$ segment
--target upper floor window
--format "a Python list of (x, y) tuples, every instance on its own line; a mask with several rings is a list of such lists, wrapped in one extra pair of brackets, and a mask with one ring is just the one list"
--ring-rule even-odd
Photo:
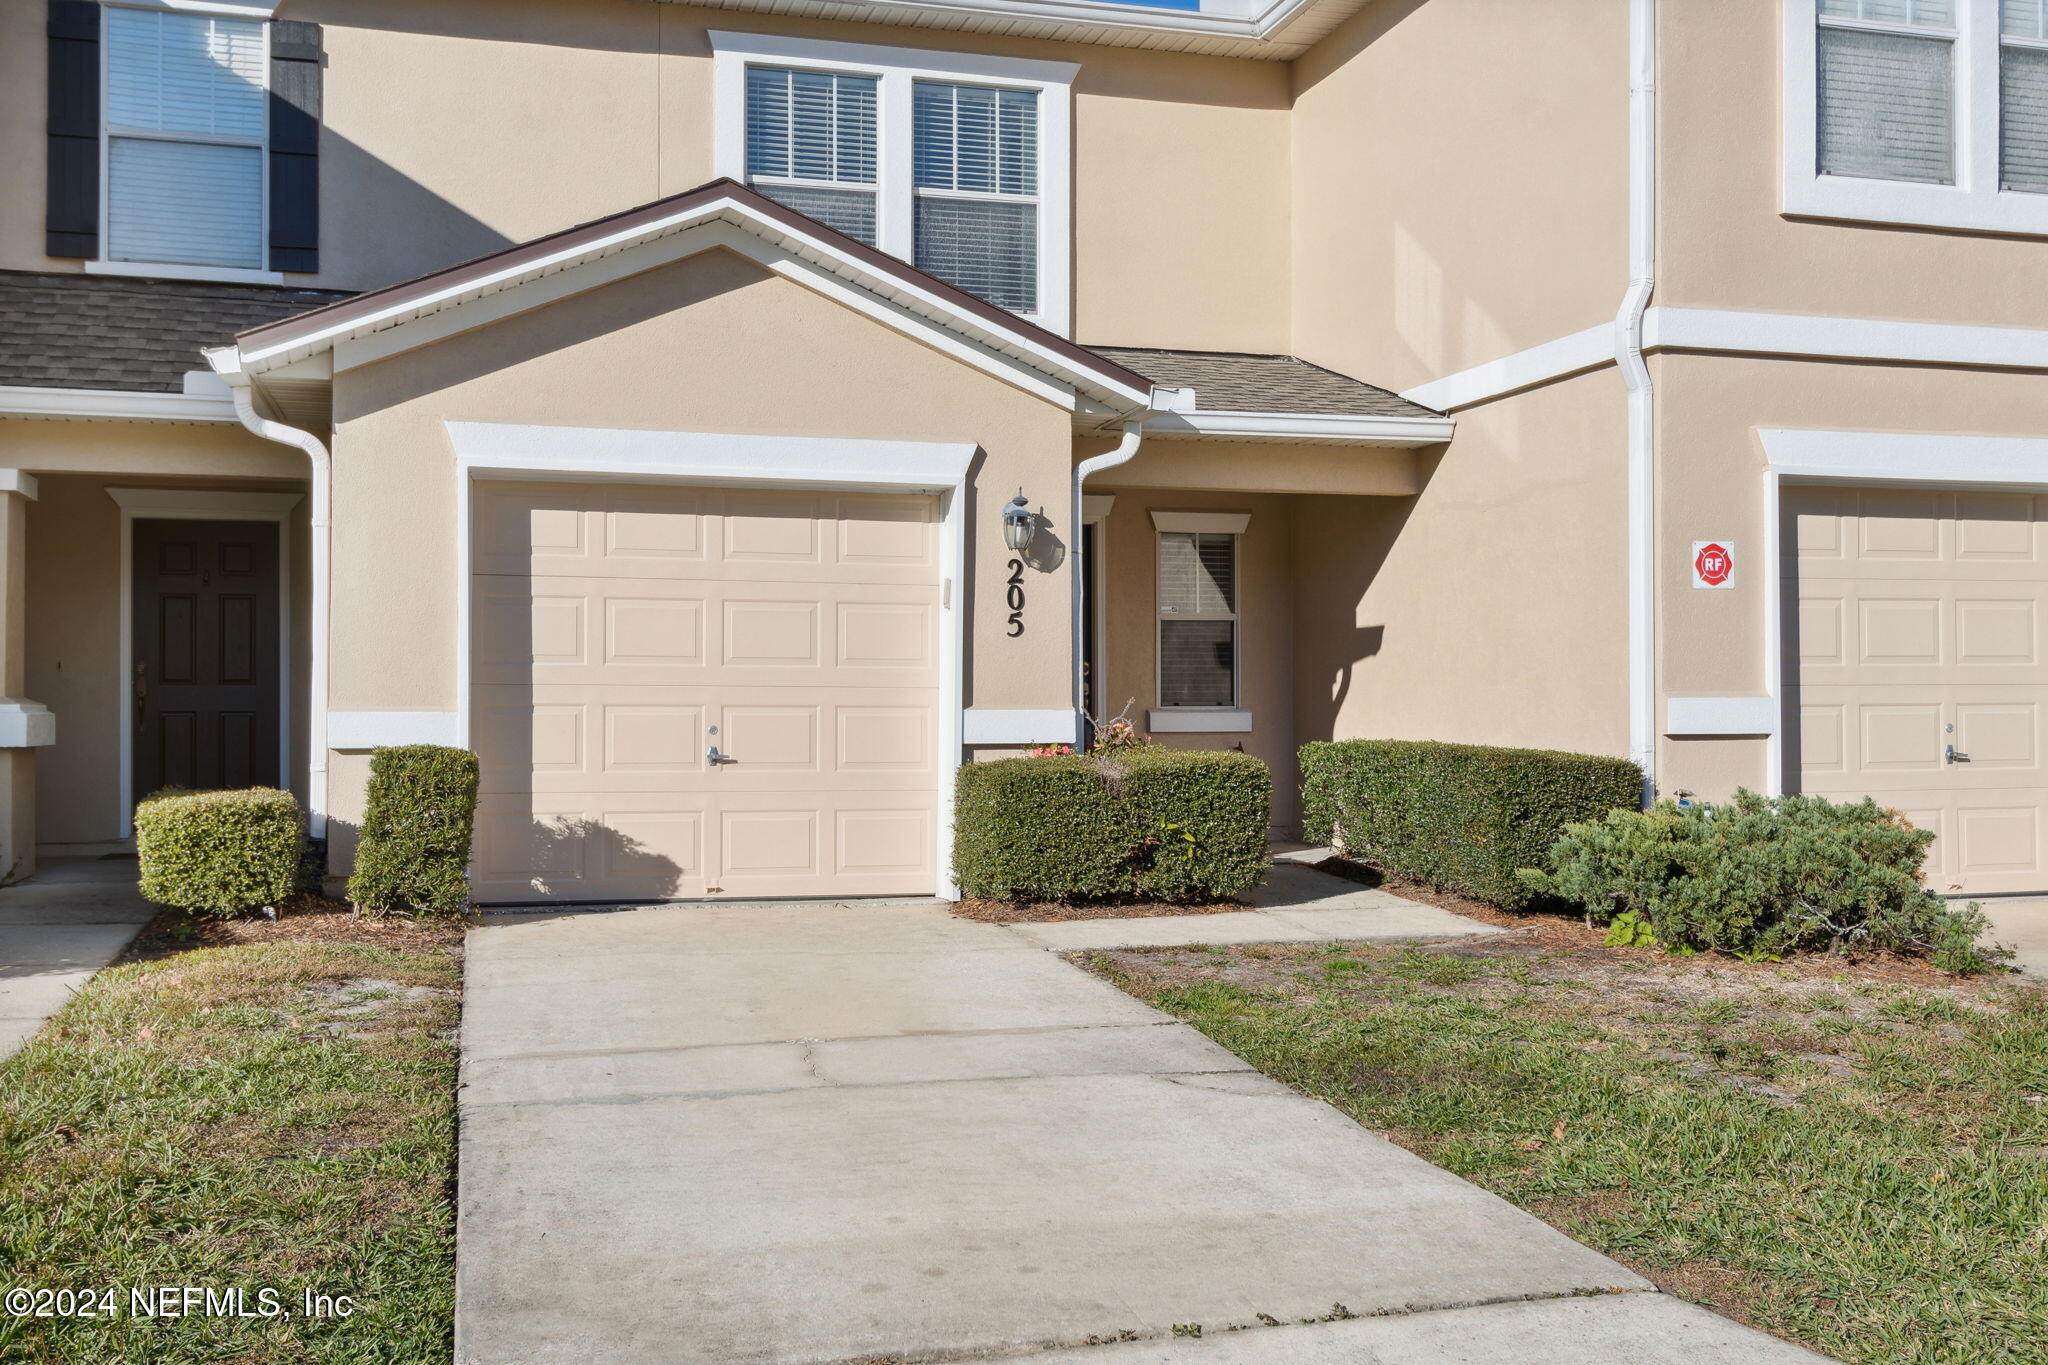
[(263, 265), (266, 114), (266, 25), (258, 20), (108, 6), (105, 12), (105, 253), (107, 260), (259, 269)]
[(1993, 231), (2048, 234), (2048, 0), (1785, 0), (1784, 209), (1789, 214)]
[(712, 33), (718, 57), (718, 170), (849, 235), (905, 259), (949, 283), (1063, 333), (1067, 326), (1069, 263), (1067, 126), (1073, 65), (745, 34)]

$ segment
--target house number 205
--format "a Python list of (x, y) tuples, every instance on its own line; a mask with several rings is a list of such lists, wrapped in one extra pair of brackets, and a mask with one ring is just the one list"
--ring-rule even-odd
[(1024, 633), (1025, 627), (1022, 617), (1022, 611), (1025, 605), (1025, 594), (1023, 584), (1024, 564), (1020, 559), (1012, 558), (1007, 562), (1010, 572), (1007, 582), (1007, 603), (1011, 610), (1008, 616), (1008, 636), (1014, 638)]

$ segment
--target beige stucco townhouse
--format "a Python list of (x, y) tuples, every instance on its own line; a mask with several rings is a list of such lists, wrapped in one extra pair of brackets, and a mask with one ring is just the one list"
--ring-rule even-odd
[(301, 794), (342, 873), (373, 747), (422, 740), (475, 747), (486, 772), (475, 875), (488, 901), (945, 891), (951, 770), (1125, 714), (1169, 744), (1242, 747), (1273, 764), (1286, 828), (1297, 744), (1337, 736), (1425, 737), (1634, 755), (1660, 794), (1719, 799), (1736, 787), (1877, 795), (1939, 831), (1931, 882), (1975, 894), (2048, 890), (2042, 608), (2048, 569), (2048, 14), (2037, 0), (1205, 0), (1194, 10), (1063, 0), (11, 0), (0, 29), (0, 869), (126, 848), (134, 799), (163, 784), (284, 783)]

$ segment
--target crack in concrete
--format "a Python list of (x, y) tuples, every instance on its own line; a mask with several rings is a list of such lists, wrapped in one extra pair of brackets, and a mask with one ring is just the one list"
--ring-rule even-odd
[(464, 1058), (465, 1063), (541, 1061), (706, 1051), (788, 1047), (804, 1044), (885, 1042), (903, 1039), (993, 1038), (1126, 1029), (1191, 1028), (1179, 1020), (1163, 1016), (1155, 1020), (1106, 1022), (1090, 1024), (1058, 1024), (1005, 1028), (913, 1031), (866, 1035), (846, 1035), (827, 1038), (799, 1037), (738, 1042), (683, 1044), (653, 1047), (628, 1047), (493, 1054), (471, 1054)]

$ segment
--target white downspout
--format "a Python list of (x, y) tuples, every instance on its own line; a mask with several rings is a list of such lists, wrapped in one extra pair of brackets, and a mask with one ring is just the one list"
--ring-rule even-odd
[(310, 432), (262, 417), (256, 411), (250, 377), (242, 370), (238, 353), (232, 346), (203, 350), (208, 362), (228, 385), (240, 423), (258, 437), (297, 448), (307, 455), (310, 465), (310, 654), (307, 798), (310, 834), (317, 839), (326, 835), (328, 802), (327, 725), (328, 696), (329, 552), (329, 508), (331, 493), (331, 459), (326, 445)]
[(1072, 543), (1069, 555), (1072, 567), (1072, 705), (1076, 719), (1077, 739), (1082, 738), (1084, 693), (1085, 639), (1083, 600), (1088, 569), (1084, 553), (1084, 484), (1094, 474), (1127, 463), (1138, 452), (1146, 413), (1123, 423), (1121, 439), (1112, 450), (1083, 461), (1073, 469), (1071, 516)]
[(1627, 392), (1628, 622), (1628, 703), (1630, 755), (1643, 769), (1645, 802), (1656, 795), (1656, 584), (1654, 394), (1643, 350), (1645, 317), (1656, 282), (1656, 0), (1628, 0), (1629, 62), (1628, 222), (1630, 277), (1617, 318), (1616, 358)]

